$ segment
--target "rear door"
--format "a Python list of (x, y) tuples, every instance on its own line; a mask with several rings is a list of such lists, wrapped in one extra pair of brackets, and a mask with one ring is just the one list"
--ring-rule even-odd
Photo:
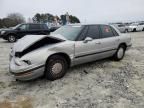
[[(75, 64), (78, 64), (87, 62), (92, 61), (98, 59), (97, 56), (97, 52), (99, 52), (100, 48), (99, 50), (100, 46), (100, 35), (99, 26), (97, 25), (90, 25), (86, 27), (84, 31), (82, 31), (82, 33), (79, 38), (78, 41), (75, 42)], [(84, 42), (84, 40), (87, 36), (88, 37), (92, 38), (92, 40), (87, 42)]]
[(101, 47), (100, 45), (101, 49), (100, 47), (101, 52), (100, 50), (102, 58), (108, 57), (113, 55), (116, 51), (118, 47), (120, 40), (119, 35), (115, 30), (115, 29), (108, 25), (100, 25), (101, 35), (100, 34), (101, 38)]
[(37, 35), (40, 34), (41, 31), (40, 24), (29, 24), (29, 34)]

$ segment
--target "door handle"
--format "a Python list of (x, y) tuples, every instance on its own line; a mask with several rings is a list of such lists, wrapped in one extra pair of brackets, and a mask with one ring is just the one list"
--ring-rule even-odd
[(101, 42), (95, 42), (95, 44), (101, 44)]

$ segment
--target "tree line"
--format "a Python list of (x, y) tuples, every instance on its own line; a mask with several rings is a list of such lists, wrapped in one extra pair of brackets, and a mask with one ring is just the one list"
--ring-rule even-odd
[[(32, 22), (37, 23), (48, 23), (46, 22), (52, 23), (56, 21), (57, 19), (57, 22), (61, 24), (65, 24), (66, 22), (66, 15), (60, 15), (60, 17), (56, 15), (56, 16), (53, 15), (49, 13), (45, 13), (39, 14), (41, 13), (37, 13), (33, 16), (32, 21)], [(16, 26), (16, 25), (21, 23), (25, 23), (26, 21), (23, 15), (19, 13), (10, 13), (12, 14), (8, 14), (5, 18), (0, 18), (0, 28), (6, 28)], [(69, 16), (69, 23), (80, 23), (80, 21), (76, 16), (70, 15)]]
[(18, 13), (10, 13), (12, 14), (8, 14), (6, 18), (0, 19), (0, 28), (6, 28), (16, 26), (16, 25), (21, 23), (25, 23), (25, 19), (22, 14)]

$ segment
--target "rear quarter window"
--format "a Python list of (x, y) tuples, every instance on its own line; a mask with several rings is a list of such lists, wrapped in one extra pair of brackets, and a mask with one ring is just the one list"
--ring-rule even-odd
[(47, 25), (45, 24), (41, 24), (41, 29), (48, 29)]

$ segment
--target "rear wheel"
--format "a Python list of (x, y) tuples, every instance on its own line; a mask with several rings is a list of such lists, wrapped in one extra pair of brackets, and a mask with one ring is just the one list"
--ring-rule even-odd
[(47, 79), (52, 81), (58, 79), (62, 78), (66, 73), (67, 69), (68, 69), (68, 65), (66, 60), (64, 59), (66, 58), (62, 58), (64, 57), (57, 55), (55, 55), (51, 57), (50, 58), (47, 62), (46, 64), (45, 75)]
[(114, 56), (114, 59), (117, 61), (122, 60), (125, 54), (126, 46), (124, 45), (120, 45), (117, 51)]
[(16, 41), (16, 39), (15, 35), (11, 34), (12, 35), (8, 35), (8, 41), (12, 43)]
[(144, 31), (144, 28), (141, 30)]

